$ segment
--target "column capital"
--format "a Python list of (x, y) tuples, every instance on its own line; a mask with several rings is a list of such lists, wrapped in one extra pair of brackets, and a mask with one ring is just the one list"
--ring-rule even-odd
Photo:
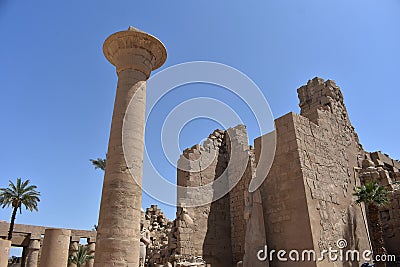
[(31, 239), (29, 243), (28, 249), (31, 250), (39, 250), (41, 245), (40, 242), (40, 240), (35, 239)]
[(95, 234), (94, 236), (88, 237), (87, 240), (88, 243), (96, 243), (96, 237), (97, 237)]
[(162, 66), (166, 59), (167, 55), (166, 49), (160, 40), (153, 36), (130, 26), (128, 30), (117, 32), (109, 36), (105, 41), (103, 45), (103, 52), (108, 61), (116, 67), (118, 73), (124, 70), (130, 69), (142, 72), (147, 78), (150, 76), (150, 72)]

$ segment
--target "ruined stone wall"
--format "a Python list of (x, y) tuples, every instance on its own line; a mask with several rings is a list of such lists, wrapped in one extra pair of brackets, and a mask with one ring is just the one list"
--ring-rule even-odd
[[(370, 248), (366, 229), (365, 214), (360, 207), (355, 205), (352, 193), (354, 186), (361, 184), (353, 169), (359, 166), (359, 160), (364, 152), (359, 144), (357, 135), (349, 120), (340, 90), (333, 81), (325, 81), (316, 77), (298, 90), (301, 110), (301, 115), (290, 113), (276, 120), (277, 138), (277, 150), (272, 168), (261, 189), (266, 220), (267, 244), (273, 249), (313, 249), (319, 252), (330, 247), (337, 248), (336, 241), (344, 238), (348, 244), (346, 249), (356, 249), (362, 251)], [(332, 262), (323, 261), (316, 263), (296, 263), (296, 266), (334, 266)], [(290, 266), (290, 263), (273, 261), (270, 266)], [(357, 263), (344, 263), (339, 266), (357, 266)], [(257, 152), (260, 145), (256, 143), (255, 148)]]
[[(214, 202), (197, 207), (190, 207), (186, 208), (178, 207), (178, 217), (176, 221), (176, 235), (177, 243), (176, 254), (179, 254), (181, 260), (186, 260), (196, 256), (201, 256), (205, 261), (213, 266), (226, 266), (225, 264), (232, 261), (231, 253), (230, 226), (230, 203), (229, 194)], [(185, 150), (181, 158), (178, 162), (178, 185), (186, 187), (193, 187), (205, 185), (215, 180), (225, 171), (227, 164), (225, 137), (224, 131), (216, 130), (209, 137), (203, 145), (197, 145), (189, 149)], [(184, 206), (189, 201), (195, 197), (178, 190), (178, 205)], [(185, 164), (192, 164), (189, 168)], [(189, 163), (186, 159), (190, 159)]]
[(387, 155), (379, 151), (375, 152), (369, 153), (370, 159), (374, 162), (375, 166), (381, 167), (390, 172), (391, 174), (391, 178), (395, 183), (395, 181), (399, 181), (397, 176), (397, 172), (398, 174), (400, 170), (400, 162), (391, 158)]
[(369, 153), (369, 159), (372, 161), (359, 172), (363, 182), (375, 181), (387, 188), (388, 192), (388, 198), (389, 202), (388, 205), (380, 208), (380, 215), (382, 223), (384, 242), (388, 254), (400, 255), (400, 176), (400, 162), (391, 158), (387, 155), (383, 154), (380, 152)]
[[(312, 199), (319, 200), (320, 220), (323, 230), (320, 235), (313, 228), (313, 233), (318, 239), (319, 249), (329, 246), (341, 234), (349, 242), (349, 246), (361, 245), (355, 249), (365, 250), (365, 243), (364, 227), (360, 223), (367, 219), (365, 211), (353, 206), (350, 195), (354, 187), (360, 185), (360, 182), (376, 181), (387, 188), (389, 192), (389, 202), (388, 206), (381, 208), (380, 212), (383, 228), (385, 245), (388, 253), (400, 255), (400, 204), (399, 199), (400, 162), (392, 159), (387, 155), (378, 152), (368, 153), (364, 151), (350, 122), (339, 87), (332, 81), (325, 82), (321, 79), (316, 78), (298, 90), (300, 100), (301, 114), (311, 120), (308, 128), (306, 118), (299, 117), (299, 127), (295, 127), (299, 134), (304, 151), (302, 163), (304, 176), (310, 189)], [(372, 166), (361, 166), (360, 161), (366, 156), (373, 162)], [(333, 224), (335, 220), (342, 220), (342, 224)], [(316, 201), (309, 201), (309, 208)], [(318, 226), (318, 219), (312, 225)], [(353, 167), (362, 167), (361, 171)], [(370, 231), (374, 231), (370, 224)], [(347, 211), (343, 209), (348, 205)]]
[[(317, 258), (322, 251), (330, 248), (337, 249), (337, 240), (344, 239), (347, 243), (344, 252), (348, 250), (357, 250), (361, 253), (365, 250), (371, 250), (368, 234), (366, 213), (363, 207), (355, 204), (355, 198), (352, 194), (354, 187), (360, 185), (361, 162), (366, 154), (359, 142), (358, 137), (349, 119), (340, 89), (333, 81), (315, 78), (298, 89), (301, 110), (300, 115), (290, 113), (275, 120), (277, 141), (275, 157), (269, 174), (260, 188), (266, 238), (265, 242), (269, 250), (315, 250)], [(184, 257), (201, 256), (212, 266), (230, 266), (226, 263), (231, 261), (233, 266), (244, 257), (246, 238), (246, 200), (249, 183), (256, 170), (262, 149), (263, 137), (256, 138), (254, 152), (248, 145), (245, 127), (241, 126), (225, 131), (215, 131), (202, 146), (195, 146), (185, 151), (182, 157), (193, 160), (187, 167), (192, 171), (178, 171), (178, 184), (187, 187), (205, 184), (214, 180), (223, 172), (233, 179), (242, 170), (240, 182), (223, 198), (208, 205), (191, 208), (178, 208), (172, 239), (177, 241), (173, 245), (176, 249), (175, 253)], [(400, 163), (382, 155), (373, 153), (369, 156), (379, 163), (385, 175), (378, 172), (378, 176), (389, 177), (391, 181), (383, 183), (391, 186), (389, 207), (381, 212), (389, 252), (398, 254), (400, 219), (400, 201), (398, 187)], [(330, 262), (326, 260), (316, 262), (295, 262), (297, 267), (359, 266), (362, 262)], [(275, 267), (293, 266), (293, 262), (278, 261), (275, 254), (269, 266)], [(178, 203), (184, 203), (193, 197), (181, 190), (178, 194)], [(205, 162), (211, 158), (213, 162), (205, 167)], [(231, 158), (236, 153), (240, 153), (240, 157)], [(215, 255), (224, 260), (218, 262)], [(244, 167), (238, 166), (245, 163)]]
[[(306, 194), (313, 237), (314, 247), (319, 251), (337, 246), (336, 242), (340, 239), (345, 239), (347, 243), (346, 249), (355, 249), (359, 251), (363, 251), (370, 248), (369, 245), (365, 218), (365, 214), (362, 209), (354, 204), (353, 188), (360, 183), (355, 171), (355, 167), (359, 167), (359, 162), (362, 157), (363, 153), (353, 126), (351, 124), (345, 107), (340, 89), (334, 82), (329, 80), (325, 82), (321, 79), (315, 78), (306, 85), (298, 89), (302, 116), (296, 116), (296, 128), (297, 142), (299, 146), (300, 159), (304, 181), (306, 186)], [(318, 266), (329, 266), (327, 261), (316, 264)]]
[[(243, 154), (243, 156), (235, 157), (230, 157), (229, 160), (230, 167), (227, 174), (231, 177), (240, 177), (239, 181), (229, 193), (230, 203), (231, 235), (232, 253), (232, 259), (233, 267), (238, 262), (243, 260), (245, 249), (246, 222), (245, 217), (246, 200), (249, 196), (248, 192), (249, 184), (255, 172), (255, 166), (254, 152), (248, 144), (248, 138), (246, 128), (243, 124), (228, 130), (227, 142), (227, 154), (228, 156), (234, 153), (238, 153)], [(245, 170), (241, 169), (245, 166)]]
[(169, 258), (169, 238), (172, 226), (172, 222), (168, 220), (164, 213), (155, 205), (151, 205), (142, 215), (143, 217), (141, 230), (142, 236), (144, 236), (148, 242), (146, 245), (146, 256), (145, 263), (149, 265), (164, 264), (168, 262)]
[[(266, 242), (269, 251), (274, 250), (284, 250), (289, 251), (293, 249), (302, 250), (313, 248), (313, 243), (303, 177), (300, 162), (300, 157), (296, 137), (294, 119), (296, 115), (291, 112), (275, 121), (277, 136), (276, 152), (273, 164), (267, 178), (260, 188), (265, 221)], [(270, 264), (271, 267), (292, 266), (294, 263), (278, 261), (274, 257)], [(262, 137), (255, 139), (255, 149), (256, 157), (258, 160), (262, 145), (261, 143)], [(308, 267), (315, 266), (308, 262), (296, 262), (296, 266), (303, 267)]]
[(389, 196), (388, 197), (389, 201), (389, 205), (381, 211), (381, 216), (383, 231), (385, 246), (387, 250), (388, 254), (392, 254), (400, 256), (400, 196), (400, 185), (394, 186), (394, 190), (389, 192)]
[[(243, 259), (246, 227), (246, 222), (244, 216), (246, 192), (254, 170), (252, 153), (250, 148), (246, 128), (243, 124), (225, 131), (217, 130), (212, 133), (204, 143), (185, 150), (177, 165), (187, 170), (178, 169), (178, 185), (186, 187), (193, 187), (207, 184), (218, 179), (222, 179), (223, 189), (228, 193), (210, 204), (197, 207), (178, 208), (174, 229), (176, 241), (175, 258), (187, 259), (196, 256), (200, 256), (209, 264), (214, 267), (222, 267), (234, 265)], [(193, 197), (183, 190), (178, 192), (178, 202), (184, 207)], [(186, 159), (193, 160), (189, 163)]]

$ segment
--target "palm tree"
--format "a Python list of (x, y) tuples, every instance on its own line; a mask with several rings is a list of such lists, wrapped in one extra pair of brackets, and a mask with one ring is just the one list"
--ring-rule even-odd
[(41, 192), (36, 191), (37, 187), (34, 185), (29, 185), (30, 179), (22, 182), (21, 178), (17, 178), (17, 183), (15, 184), (9, 180), (9, 188), (0, 188), (0, 204), (3, 208), (8, 207), (11, 205), (13, 208), (9, 229), (8, 236), (8, 240), (11, 240), (17, 211), (19, 209), (21, 215), (22, 213), (22, 206), (24, 206), (27, 210), (32, 211), (38, 211), (37, 206), (40, 201), (39, 197)]
[(98, 160), (90, 159), (90, 160), (92, 164), (95, 168), (96, 169), (100, 169), (104, 171), (106, 166), (106, 159), (98, 158), (96, 159)]
[(379, 208), (386, 205), (388, 202), (388, 193), (385, 187), (373, 181), (371, 181), (364, 185), (355, 187), (353, 195), (357, 196), (356, 204), (360, 204), (363, 203), (367, 206), (368, 216), (370, 224), (371, 236), (373, 248), (375, 255), (381, 255), (386, 254), (386, 250), (384, 246), (382, 224), (380, 217)]
[(74, 254), (69, 256), (68, 260), (69, 264), (74, 264), (78, 267), (84, 266), (86, 263), (92, 259), (94, 259), (94, 256), (90, 255), (90, 252), (87, 246), (84, 246), (79, 244), (78, 249), (78, 251)]

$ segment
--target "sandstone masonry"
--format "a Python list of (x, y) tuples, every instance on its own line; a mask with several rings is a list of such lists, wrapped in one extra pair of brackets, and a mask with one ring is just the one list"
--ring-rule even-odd
[[(189, 159), (192, 163), (183, 160), (186, 169), (190, 167), (189, 171), (178, 170), (178, 185), (189, 187), (203, 185), (216, 180), (222, 174), (230, 176), (241, 170), (230, 167), (230, 148), (240, 146), (246, 155), (246, 168), (238, 184), (226, 195), (210, 204), (197, 207), (184, 207), (190, 197), (183, 191), (178, 191), (178, 204), (177, 215), (172, 232), (174, 243), (171, 249), (171, 261), (180, 261), (196, 257), (202, 258), (208, 265), (218, 267), (246, 265), (246, 238), (255, 241), (257, 236), (246, 236), (245, 231), (249, 229), (248, 216), (255, 204), (248, 205), (259, 193), (262, 212), (258, 211), (257, 218), (263, 218), (264, 242), (271, 250), (315, 250), (317, 254), (330, 247), (337, 248), (337, 241), (344, 238), (347, 242), (346, 250), (371, 250), (369, 239), (366, 213), (363, 207), (356, 205), (352, 194), (355, 186), (361, 185), (360, 172), (365, 155), (380, 161), (378, 165), (382, 174), (377, 177), (387, 177), (381, 183), (392, 186), (390, 210), (382, 210), (382, 217), (385, 222), (385, 239), (390, 253), (399, 253), (395, 244), (399, 243), (398, 222), (399, 199), (395, 184), (398, 179), (399, 162), (375, 153), (370, 154), (364, 151), (349, 118), (340, 89), (333, 81), (314, 78), (298, 89), (301, 110), (299, 115), (292, 112), (275, 120), (277, 144), (275, 156), (271, 170), (256, 195), (250, 197), (248, 190), (249, 182), (256, 172), (262, 148), (262, 138), (256, 138), (254, 150), (248, 143), (246, 128), (242, 125), (224, 131), (215, 130), (202, 145), (197, 145), (184, 151), (180, 160)], [(268, 266), (358, 266), (363, 262), (331, 262), (327, 260), (319, 262), (284, 262), (272, 259)], [(202, 165), (212, 157), (211, 163)], [(252, 227), (259, 227), (253, 223)]]

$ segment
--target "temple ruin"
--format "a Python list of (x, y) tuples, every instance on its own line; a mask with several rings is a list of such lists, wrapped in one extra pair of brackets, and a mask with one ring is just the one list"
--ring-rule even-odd
[[(185, 150), (181, 156), (190, 159), (209, 158), (209, 153), (217, 155), (212, 164), (198, 172), (178, 171), (178, 184), (185, 186), (195, 186), (217, 179), (229, 162), (229, 148), (240, 145), (247, 154), (247, 168), (239, 184), (224, 197), (206, 206), (192, 208), (178, 207), (177, 216), (174, 225), (174, 237), (176, 241), (176, 249), (172, 250), (173, 259), (189, 258), (200, 255), (211, 266), (236, 266), (241, 263), (245, 266), (360, 266), (361, 262), (330, 262), (326, 260), (318, 262), (286, 262), (273, 259), (268, 263), (260, 263), (256, 258), (256, 253), (264, 244), (271, 250), (314, 250), (318, 255), (329, 248), (338, 248), (337, 240), (346, 240), (345, 251), (352, 250), (362, 251), (371, 250), (368, 229), (368, 220), (364, 207), (354, 204), (353, 188), (372, 179), (389, 188), (390, 205), (381, 209), (381, 215), (384, 225), (384, 238), (388, 254), (399, 255), (400, 236), (399, 231), (399, 171), (400, 163), (379, 152), (369, 153), (363, 150), (347, 112), (340, 89), (333, 81), (314, 78), (297, 90), (300, 102), (300, 115), (289, 113), (275, 120), (277, 135), (277, 148), (272, 168), (259, 190), (252, 194), (248, 192), (249, 182), (257, 171), (262, 147), (262, 137), (255, 139), (253, 149), (248, 143), (245, 125), (240, 125), (225, 131), (215, 130), (204, 143)], [(365, 168), (365, 159), (373, 162), (369, 168)], [(254, 215), (258, 224), (250, 221)]]
[[(157, 39), (138, 30), (132, 28), (109, 36), (103, 48), (108, 60), (116, 66), (119, 79), (111, 132), (100, 214), (98, 232), (48, 228), (36, 226), (16, 225), (11, 245), (24, 247), (21, 266), (36, 267), (67, 267), (66, 256), (75, 252), (80, 239), (86, 238), (91, 253), (96, 255), (95, 262), (91, 261), (86, 267), (97, 266), (148, 266), (256, 267), (260, 266), (281, 267), (291, 266), (302, 267), (356, 267), (362, 264), (361, 260), (330, 261), (326, 259), (319, 261), (282, 261), (275, 257), (258, 260), (260, 250), (276, 251), (280, 250), (315, 251), (317, 255), (330, 248), (362, 251), (371, 250), (370, 233), (373, 229), (368, 220), (364, 205), (355, 205), (355, 198), (352, 194), (355, 187), (369, 181), (376, 181), (388, 188), (390, 203), (379, 211), (383, 223), (385, 244), (388, 254), (400, 256), (400, 162), (380, 152), (371, 153), (364, 150), (351, 123), (340, 88), (333, 81), (314, 78), (298, 89), (300, 114), (289, 113), (275, 120), (276, 134), (276, 151), (271, 169), (260, 187), (255, 192), (249, 192), (250, 180), (262, 174), (259, 167), (263, 164), (261, 154), (266, 145), (264, 135), (249, 143), (246, 126), (241, 124), (225, 130), (216, 129), (203, 143), (184, 150), (178, 163), (177, 183), (184, 188), (206, 185), (224, 175), (228, 176), (228, 182), (218, 186), (229, 187), (230, 177), (240, 175), (240, 180), (226, 195), (208, 204), (197, 206), (187, 206), (193, 196), (184, 190), (178, 191), (176, 218), (170, 222), (155, 204), (145, 211), (141, 211), (141, 161), (143, 157), (143, 143), (145, 96), (145, 85), (151, 71), (162, 65), (166, 56), (165, 48)], [(122, 125), (125, 112), (136, 127), (129, 143), (134, 152), (130, 162), (125, 162), (122, 147)], [(0, 223), (0, 237), (5, 237), (8, 229), (8, 223)], [(135, 95), (136, 104), (134, 110), (128, 110), (130, 98)], [(195, 167), (186, 166), (188, 160), (197, 162)], [(345, 246), (339, 246), (338, 240), (345, 240)], [(9, 245), (0, 243), (0, 247)]]
[[(219, 267), (242, 266), (360, 266), (360, 262), (284, 262), (274, 259), (261, 262), (256, 257), (257, 252), (266, 245), (269, 250), (314, 250), (318, 253), (325, 249), (337, 246), (336, 241), (342, 238), (348, 242), (344, 250), (371, 250), (368, 231), (368, 220), (364, 207), (354, 204), (353, 187), (372, 180), (388, 187), (390, 204), (381, 209), (385, 244), (388, 254), (399, 255), (400, 230), (400, 162), (380, 152), (371, 153), (364, 151), (350, 122), (339, 87), (332, 81), (315, 78), (298, 89), (301, 114), (289, 113), (275, 120), (277, 135), (277, 145), (273, 166), (261, 187), (253, 193), (248, 192), (250, 180), (256, 175), (262, 147), (262, 136), (254, 140), (254, 147), (249, 145), (246, 126), (239, 125), (226, 130), (214, 130), (202, 145), (196, 145), (184, 151), (177, 165), (184, 164), (185, 159), (195, 160), (214, 159), (205, 168), (192, 171), (183, 171), (178, 168), (178, 184), (187, 188), (208, 183), (218, 178), (227, 169), (233, 147), (241, 153), (240, 162), (233, 162), (227, 176), (239, 171), (234, 166), (246, 166), (239, 183), (225, 196), (209, 204), (198, 207), (183, 207), (190, 197), (179, 191), (176, 219), (170, 222), (155, 204), (140, 213), (141, 239), (145, 252), (139, 266), (206, 266)], [(45, 227), (21, 225), (16, 224), (11, 245), (23, 247), (21, 266), (33, 267), (42, 266), (67, 266), (65, 256), (77, 251), (77, 245), (82, 238), (86, 239), (91, 252), (95, 253), (96, 231), (49, 229)], [(46, 234), (49, 241), (62, 237), (65, 242), (58, 242), (59, 254), (55, 259), (46, 257)], [(0, 223), (0, 237), (6, 237), (9, 223)], [(54, 245), (50, 245), (52, 251), (56, 250)], [(45, 264), (48, 259), (53, 263)], [(93, 260), (87, 266), (93, 266)]]

